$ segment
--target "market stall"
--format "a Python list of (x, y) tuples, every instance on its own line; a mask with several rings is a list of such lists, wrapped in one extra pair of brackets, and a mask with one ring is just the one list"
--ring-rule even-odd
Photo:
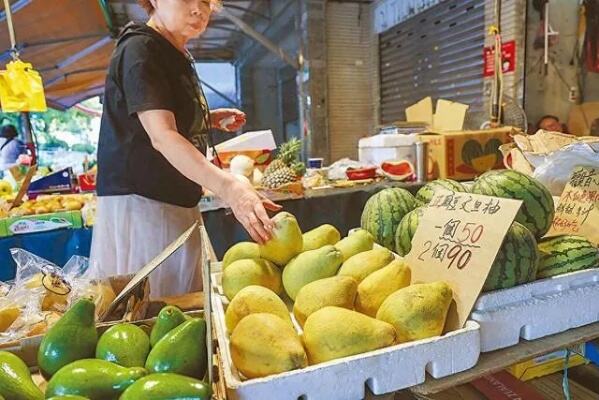
[[(544, 398), (533, 385), (552, 376), (554, 398), (593, 400), (599, 397), (599, 140), (542, 130), (531, 136), (521, 102), (525, 72), (525, 3), (477, 0), (324, 2), (320, 8), (308, 1), (254, 2), (226, 2), (202, 38), (186, 43), (194, 56), (235, 63), (235, 94), (223, 93), (195, 74), (200, 93), (183, 86), (178, 94), (199, 101), (204, 115), (209, 109), (202, 86), (243, 111), (222, 109), (205, 116), (201, 136), (196, 122), (186, 129), (175, 111), (176, 126), (159, 132), (182, 130), (185, 151), (172, 155), (172, 145), (158, 146), (153, 127), (136, 123), (137, 132), (105, 129), (117, 113), (129, 121), (133, 114), (116, 103), (115, 84), (105, 95), (104, 146), (125, 134), (144, 139), (138, 145), (148, 156), (134, 160), (149, 171), (131, 171), (128, 149), (107, 153), (100, 171), (127, 164), (110, 178), (137, 202), (127, 212), (95, 229), (107, 239), (99, 246), (112, 261), (93, 265), (122, 271), (99, 278), (88, 260), (97, 204), (113, 195), (95, 196), (95, 171), (85, 163), (83, 176), (75, 177), (70, 169), (36, 174), (36, 165), (22, 165), (0, 183), (0, 400), (72, 398), (86, 400), (192, 399), (199, 400), (433, 400), (517, 398), (535, 400)], [(17, 23), (29, 42), (17, 46), (11, 26), (11, 44), (4, 56), (21, 51), (41, 67), (50, 105), (63, 108), (86, 96), (100, 92), (115, 33), (131, 19), (140, 22), (157, 9), (153, 1), (102, 0), (87, 9), (62, 0), (50, 11), (40, 2), (12, 1)], [(546, 76), (556, 33), (549, 24), (549, 2), (534, 2), (543, 20), (544, 39), (529, 47), (543, 46)], [(228, 183), (200, 193), (195, 185), (207, 183), (175, 166), (193, 151), (193, 166)], [(571, 63), (593, 72), (596, 40), (580, 36)], [(178, 42), (174, 53), (156, 20), (132, 33), (156, 38), (173, 63), (184, 49)], [(247, 132), (215, 145), (209, 128), (245, 125)], [(186, 2), (186, 17), (217, 12), (218, 4)], [(596, 0), (585, 1), (578, 33), (599, 34), (592, 20), (583, 30), (582, 18), (599, 9)], [(70, 36), (57, 39), (44, 37), (53, 20), (66, 22)], [(88, 30), (56, 16), (72, 6), (73, 14), (87, 14)], [(150, 259), (139, 263), (132, 244), (150, 247)], [(159, 79), (132, 79), (129, 95)], [(591, 384), (581, 389), (571, 373), (584, 370)], [(177, 296), (160, 296), (161, 283), (172, 284)], [(236, 194), (253, 199), (250, 207), (236, 208)], [(173, 85), (186, 81), (164, 71), (161, 78)], [(126, 229), (142, 219), (151, 222), (135, 232)], [(171, 279), (154, 279), (168, 267)], [(43, 46), (55, 46), (60, 51), (34, 51)], [(38, 13), (43, 24), (30, 24)], [(580, 88), (569, 88), (572, 99)]]

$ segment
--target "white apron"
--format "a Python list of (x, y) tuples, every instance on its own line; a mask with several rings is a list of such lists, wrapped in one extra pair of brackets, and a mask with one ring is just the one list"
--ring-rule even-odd
[[(201, 215), (198, 207), (186, 208), (168, 204), (136, 195), (106, 196), (97, 198), (97, 213), (93, 230), (90, 260), (91, 277), (101, 277), (134, 274), (157, 255), (169, 244), (177, 238), (196, 221), (201, 221)], [(172, 255), (150, 275), (150, 289), (152, 298), (182, 294), (202, 289), (201, 259), (202, 251), (200, 234), (198, 230), (183, 246)]]

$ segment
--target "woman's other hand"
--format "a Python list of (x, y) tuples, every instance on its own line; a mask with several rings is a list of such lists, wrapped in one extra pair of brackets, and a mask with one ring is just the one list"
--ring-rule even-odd
[(266, 210), (273, 211), (279, 211), (281, 207), (257, 192), (251, 185), (240, 181), (230, 185), (227, 193), (227, 199), (225, 199), (231, 208), (237, 220), (243, 225), (254, 241), (258, 243), (262, 244), (270, 239), (274, 226)]
[(237, 131), (243, 127), (246, 123), (246, 114), (239, 110), (230, 108), (223, 108), (211, 111), (212, 128), (218, 129), (227, 132), (233, 132)]

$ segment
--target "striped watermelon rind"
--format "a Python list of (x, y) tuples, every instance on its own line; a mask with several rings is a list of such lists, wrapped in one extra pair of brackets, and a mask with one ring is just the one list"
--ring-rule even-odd
[(538, 245), (540, 255), (539, 266), (537, 274), (537, 279), (541, 279), (572, 272), (598, 267), (599, 265), (599, 251), (592, 243), (582, 236), (570, 235), (555, 236), (541, 240)]
[(466, 188), (460, 183), (456, 181), (449, 179), (437, 179), (428, 183), (419, 189), (416, 195), (416, 199), (421, 205), (425, 205), (430, 203), (436, 192), (443, 190), (449, 190), (455, 192), (467, 192)]
[(423, 213), (423, 207), (419, 207), (406, 214), (402, 219), (396, 231), (395, 238), (395, 251), (401, 256), (407, 255), (411, 249), (411, 243)]
[(536, 279), (539, 260), (539, 254), (535, 237), (527, 228), (518, 222), (514, 222), (507, 233), (483, 287), (483, 291), (487, 291), (505, 289), (533, 281)]
[(522, 200), (523, 204), (518, 213), (515, 220), (523, 225), (527, 228), (538, 238), (542, 237), (548, 231), (551, 226), (555, 212), (553, 198), (551, 194), (544, 185), (533, 178), (517, 171), (511, 170), (502, 170), (498, 171), (490, 171), (480, 176), (475, 182), (471, 191), (472, 193), (498, 197)]
[(413, 195), (405, 189), (397, 188), (387, 188), (375, 194), (368, 199), (362, 213), (361, 220), (361, 227), (372, 234), (376, 242), (390, 250), (394, 250), (395, 238), (395, 233), (400, 222), (404, 216), (416, 207), (416, 201)]

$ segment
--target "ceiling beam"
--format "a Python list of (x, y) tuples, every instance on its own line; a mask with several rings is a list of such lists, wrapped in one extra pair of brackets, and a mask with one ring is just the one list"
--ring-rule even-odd
[[(18, 0), (10, 6), (10, 9), (13, 14), (19, 11), (28, 5), (31, 4), (33, 0)], [(2, 21), (6, 20), (6, 11), (4, 10), (0, 12), (0, 21)]]
[(55, 77), (49, 80), (44, 83), (44, 87), (48, 87), (52, 86), (69, 77), (69, 76), (96, 72), (107, 71), (109, 66), (100, 66), (98, 67), (93, 67), (70, 71)]
[(54, 69), (62, 69), (67, 67), (86, 57), (101, 48), (108, 44), (113, 42), (113, 40), (110, 36), (106, 36), (98, 41), (83, 49), (60, 62), (54, 66), (40, 69), (40, 73)]
[(278, 46), (265, 36), (251, 27), (250, 25), (233, 14), (225, 8), (220, 13), (230, 20), (238, 26), (240, 30), (273, 53), (297, 70), (299, 70), (300, 66), (298, 60), (289, 55), (285, 50)]
[(233, 4), (228, 4), (225, 6), (229, 9), (233, 9), (243, 11), (243, 12), (260, 18), (270, 22), (271, 18), (268, 16), (261, 13), (255, 11), (249, 8), (240, 6)]
[[(19, 52), (25, 49), (34, 47), (43, 46), (49, 46), (53, 45), (66, 43), (74, 41), (86, 40), (106, 36), (105, 31), (100, 33), (88, 34), (84, 35), (69, 37), (58, 38), (38, 41), (28, 42), (21, 43), (16, 46)], [(7, 49), (0, 53), (0, 62), (10, 57), (11, 53), (11, 49)]]

